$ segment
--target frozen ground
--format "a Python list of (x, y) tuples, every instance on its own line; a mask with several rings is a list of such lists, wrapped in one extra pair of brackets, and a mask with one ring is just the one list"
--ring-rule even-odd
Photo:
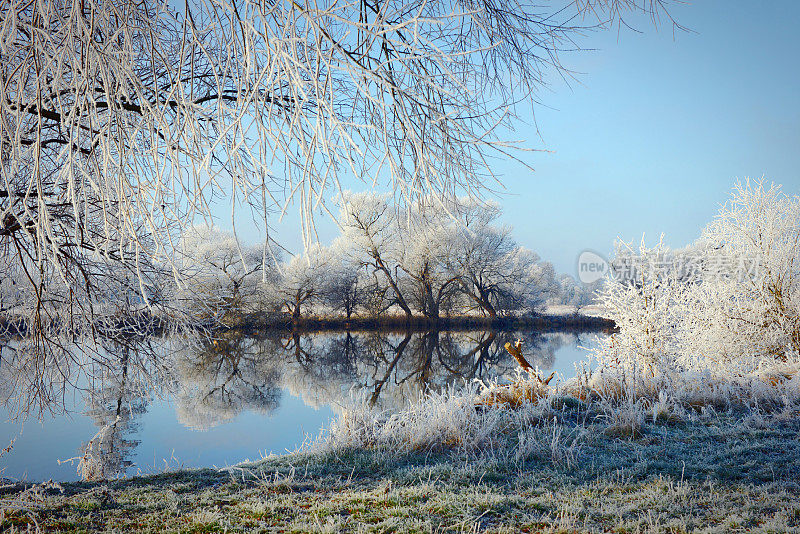
[(471, 452), (458, 444), (405, 451), (335, 445), (318, 446), (316, 451), (276, 456), (225, 471), (184, 471), (98, 484), (74, 483), (56, 487), (15, 485), (2, 489), (0, 529), (24, 531), (29, 528), (48, 530), (211, 532), (215, 531), (350, 532), (539, 532), (608, 531), (623, 532), (752, 531), (775, 532), (800, 531), (800, 419), (784, 417), (706, 414), (680, 423), (646, 420), (633, 435), (621, 435), (614, 423), (569, 402), (556, 403), (545, 418), (530, 418), (520, 427), (511, 425), (492, 440), (492, 446)]

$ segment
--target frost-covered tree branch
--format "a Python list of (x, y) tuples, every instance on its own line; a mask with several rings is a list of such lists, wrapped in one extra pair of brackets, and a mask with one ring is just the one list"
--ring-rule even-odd
[(263, 219), (296, 200), (302, 210), (305, 235), (310, 240), (313, 214), (344, 175), (389, 185), (405, 204), (425, 195), (479, 194), (490, 185), (486, 157), (509, 150), (497, 128), (512, 121), (514, 101), (525, 98), (543, 83), (548, 69), (567, 74), (559, 59), (562, 51), (575, 48), (573, 37), (636, 10), (665, 15), (662, 0), (602, 0), (541, 7), (525, 3), (405, 0), (325, 2), (192, 0), (181, 4), (155, 0), (113, 2), (101, 0), (9, 0), (0, 7), (0, 254), (3, 270), (29, 286), (22, 305), (32, 326), (64, 315), (92, 316), (94, 304), (110, 297), (99, 281), (109, 276), (108, 264), (132, 277), (147, 307), (150, 278), (177, 274), (173, 257), (180, 232), (192, 221), (209, 218), (216, 198), (225, 194), (233, 205), (244, 203)]

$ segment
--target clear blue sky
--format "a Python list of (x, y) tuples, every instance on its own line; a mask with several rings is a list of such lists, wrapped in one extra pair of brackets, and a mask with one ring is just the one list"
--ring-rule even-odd
[[(800, 1), (740, 2), (716, 0), (674, 6), (671, 13), (693, 32), (673, 32), (668, 25), (656, 29), (642, 21), (635, 22), (642, 34), (627, 30), (590, 34), (581, 44), (597, 49), (565, 55), (563, 62), (581, 73), (571, 87), (556, 79), (540, 93), (536, 117), (543, 140), (538, 138), (530, 116), (510, 135), (526, 141), (526, 147), (551, 150), (524, 155), (536, 172), (514, 163), (499, 163), (507, 193), (498, 199), (505, 208), (504, 220), (513, 225), (516, 240), (553, 262), (559, 271), (574, 274), (577, 255), (585, 248), (608, 254), (616, 237), (638, 241), (644, 232), (651, 244), (664, 232), (666, 243), (678, 247), (693, 241), (727, 196), (736, 178), (763, 176), (784, 186), (786, 193), (800, 193)], [(289, 216), (278, 227), (277, 237), (291, 250), (301, 249), (296, 216)], [(320, 221), (322, 242), (329, 241), (336, 231), (325, 221)], [(246, 230), (241, 235), (246, 239), (254, 233)]]
[[(517, 240), (554, 262), (559, 271), (572, 272), (576, 256), (586, 248), (609, 253), (614, 239), (639, 240), (643, 232), (651, 243), (664, 233), (667, 244), (679, 247), (693, 240), (726, 198), (736, 178), (763, 176), (784, 186), (786, 192), (800, 195), (800, 2), (788, 0), (764, 2), (708, 1), (674, 7), (673, 13), (680, 22), (695, 32), (675, 34), (663, 26), (658, 33), (641, 24), (644, 34), (627, 31), (592, 35), (589, 41), (600, 49), (573, 57), (578, 70), (586, 73), (570, 88), (558, 83), (540, 97), (551, 109), (538, 109), (537, 119), (550, 154), (538, 154), (530, 159), (537, 172), (509, 169), (504, 179), (509, 191), (516, 194), (505, 199), (507, 221), (514, 225)], [(517, 132), (535, 142), (534, 134), (522, 127)]]

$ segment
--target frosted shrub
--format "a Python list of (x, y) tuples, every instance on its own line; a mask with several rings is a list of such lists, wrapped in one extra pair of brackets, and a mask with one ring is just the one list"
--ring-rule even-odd
[(623, 364), (637, 366), (643, 372), (654, 374), (662, 367), (673, 368), (680, 363), (679, 341), (674, 326), (678, 320), (677, 314), (684, 289), (683, 285), (671, 271), (657, 269), (669, 255), (669, 250), (661, 243), (651, 249), (642, 242), (636, 255), (630, 245), (621, 243), (617, 245), (615, 264), (617, 272), (607, 285), (602, 295), (603, 303), (620, 331), (609, 338), (608, 345), (601, 355), (601, 363), (613, 368)]
[[(755, 184), (737, 184), (730, 200), (721, 210), (716, 220), (705, 229), (698, 244), (708, 250), (711, 263), (728, 267), (727, 276), (716, 276), (708, 284), (696, 284), (691, 293), (692, 300), (698, 304), (699, 317), (685, 324), (687, 344), (696, 352), (714, 347), (716, 357), (727, 362), (744, 360), (750, 366), (766, 361), (791, 360), (800, 353), (800, 198), (787, 196), (776, 186), (766, 187), (759, 182)], [(698, 319), (707, 321), (705, 328)]]
[(613, 275), (604, 288), (603, 303), (620, 329), (597, 355), (603, 368), (625, 369), (626, 374), (672, 381), (680, 374), (689, 373), (696, 378), (706, 372), (708, 380), (744, 378), (756, 373), (764, 378), (776, 365), (783, 366), (783, 380), (796, 373), (800, 338), (800, 199), (783, 194), (779, 187), (747, 182), (736, 186), (729, 201), (693, 245), (673, 252), (660, 243), (652, 249), (641, 244), (637, 254), (629, 245), (619, 245), (613, 265)]

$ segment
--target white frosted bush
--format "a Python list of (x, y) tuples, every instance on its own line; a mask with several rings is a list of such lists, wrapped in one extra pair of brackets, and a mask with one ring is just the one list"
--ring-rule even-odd
[(709, 373), (712, 379), (749, 376), (753, 372), (770, 373), (773, 366), (796, 362), (800, 348), (800, 198), (783, 194), (778, 186), (766, 187), (762, 182), (746, 183), (735, 186), (729, 201), (692, 246), (672, 252), (661, 243), (651, 249), (642, 244), (636, 252), (629, 245), (619, 244), (613, 266), (613, 274), (604, 288), (603, 303), (620, 330), (612, 335), (598, 356), (603, 367), (627, 367), (629, 373), (638, 372), (643, 376), (672, 376), (682, 373)]
[(716, 359), (727, 363), (741, 361), (752, 367), (765, 361), (786, 360), (800, 352), (800, 197), (785, 195), (778, 186), (765, 187), (760, 181), (754, 184), (737, 184), (729, 201), (720, 211), (716, 219), (705, 229), (697, 245), (708, 251), (709, 263), (723, 266), (723, 275), (714, 277), (711, 283), (694, 285), (689, 296), (698, 309), (697, 317), (683, 325), (688, 346), (695, 351), (704, 351), (713, 346)]

